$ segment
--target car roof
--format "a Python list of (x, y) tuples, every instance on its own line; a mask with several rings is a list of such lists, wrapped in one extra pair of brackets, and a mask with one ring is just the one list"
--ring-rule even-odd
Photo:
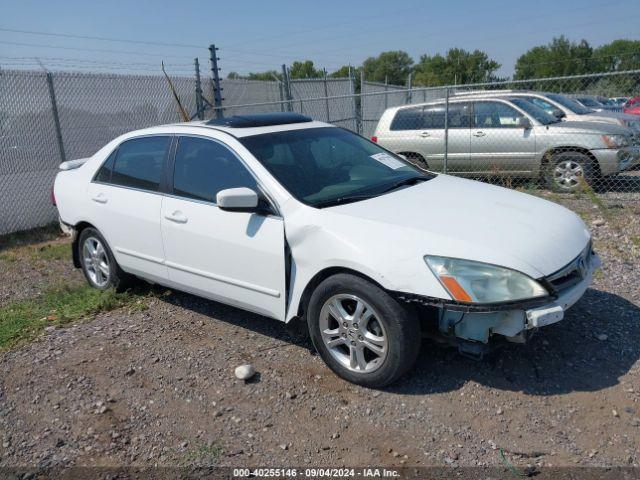
[[(455, 97), (453, 96), (449, 97), (449, 103), (460, 103), (479, 98), (489, 100), (507, 102), (511, 100), (510, 95), (506, 95), (501, 95), (500, 98), (490, 98), (492, 95), (472, 95)], [(388, 108), (387, 111), (392, 112), (396, 112), (402, 110), (427, 106), (444, 104), (446, 100), (445, 96), (428, 102), (417, 103)], [(511, 97), (515, 97), (515, 95), (511, 95)]]
[(338, 128), (333, 125), (327, 123), (316, 121), (308, 117), (299, 114), (286, 112), (273, 112), (275, 113), (248, 115), (239, 115), (204, 121), (198, 121), (178, 123), (167, 125), (170, 127), (198, 127), (223, 132), (237, 138), (283, 131), (324, 127)]
[(236, 115), (229, 117), (225, 117), (212, 119), (206, 122), (206, 125), (217, 126), (223, 126), (231, 128), (248, 128), (266, 126), (270, 126), (312, 122), (311, 118), (297, 113), (283, 112), (268, 113), (247, 115)]

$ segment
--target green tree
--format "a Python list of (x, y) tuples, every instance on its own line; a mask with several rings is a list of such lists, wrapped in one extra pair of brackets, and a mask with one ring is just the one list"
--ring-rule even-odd
[(619, 39), (596, 48), (593, 52), (593, 59), (598, 71), (608, 72), (628, 70), (640, 69), (640, 41), (632, 40)]
[(310, 60), (306, 60), (304, 61), (294, 61), (291, 66), (289, 72), (289, 77), (292, 79), (319, 78), (324, 76), (324, 71), (314, 68), (314, 62)]
[(593, 49), (585, 39), (577, 43), (569, 40), (563, 36), (555, 38), (548, 44), (534, 47), (523, 54), (516, 60), (514, 79), (541, 78), (541, 77), (575, 75), (595, 72), (596, 66), (593, 58)]
[(272, 81), (281, 79), (281, 74), (274, 70), (270, 70), (262, 72), (251, 72), (245, 75), (240, 74), (234, 71), (230, 72), (227, 76), (228, 79), (244, 79), (251, 80)]
[(355, 68), (348, 65), (344, 65), (338, 69), (328, 75), (329, 77), (334, 78), (345, 78), (349, 77), (349, 70), (351, 69), (353, 75), (355, 76), (359, 76), (360, 68)]
[(489, 58), (488, 54), (479, 50), (471, 52), (458, 48), (452, 48), (446, 52), (445, 56), (439, 54), (431, 55), (422, 55), (419, 62), (415, 65), (413, 81), (414, 85), (422, 85), (431, 86), (459, 84), (483, 82), (497, 80), (494, 74), (501, 65), (494, 60)]
[(413, 59), (405, 51), (388, 51), (382, 53), (377, 57), (370, 57), (365, 60), (363, 64), (365, 79), (371, 81), (384, 82), (386, 78), (390, 84), (399, 85), (405, 85), (413, 64)]

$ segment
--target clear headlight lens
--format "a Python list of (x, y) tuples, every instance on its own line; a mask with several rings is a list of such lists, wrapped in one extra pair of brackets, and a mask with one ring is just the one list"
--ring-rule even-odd
[(463, 302), (480, 303), (489, 303), (529, 299), (548, 295), (547, 290), (534, 280), (524, 274), (510, 269), (475, 261), (435, 256), (424, 256), (426, 263), (445, 288), (455, 300)]
[(625, 135), (617, 134), (613, 134), (611, 135), (603, 135), (602, 138), (605, 144), (610, 148), (620, 148), (625, 147), (629, 145), (629, 139)]

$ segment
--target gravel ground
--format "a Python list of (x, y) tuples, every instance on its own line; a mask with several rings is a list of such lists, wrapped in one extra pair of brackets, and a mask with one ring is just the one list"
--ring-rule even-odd
[[(124, 309), (104, 313), (67, 327), (48, 331), (35, 342), (0, 355), (0, 466), (35, 466), (210, 465), (231, 466), (501, 466), (500, 448), (515, 466), (639, 466), (640, 460), (640, 270), (639, 266), (640, 208), (611, 209), (605, 218), (589, 204), (564, 199), (589, 222), (605, 266), (585, 296), (560, 323), (541, 330), (526, 346), (507, 346), (480, 363), (460, 356), (455, 350), (425, 340), (416, 368), (396, 385), (377, 392), (341, 381), (326, 368), (301, 330), (253, 314), (177, 292), (159, 291), (150, 296), (148, 310), (132, 313)], [(0, 260), (0, 301), (34, 295), (61, 274), (71, 283), (82, 279), (66, 260), (51, 260), (43, 265), (23, 258), (19, 261)], [(254, 364), (259, 373), (248, 383), (234, 378), (234, 367), (246, 363)]]

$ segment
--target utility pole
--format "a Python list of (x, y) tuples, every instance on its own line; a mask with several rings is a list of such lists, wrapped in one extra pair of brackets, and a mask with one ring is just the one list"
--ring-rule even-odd
[(283, 86), (286, 99), (287, 99), (287, 111), (291, 112), (293, 111), (292, 98), (290, 86), (290, 81), (288, 72), (287, 67), (283, 63), (282, 68)]
[(218, 63), (217, 63), (219, 59), (216, 52), (219, 49), (213, 44), (209, 46), (210, 55), (210, 59), (212, 75), (213, 84), (214, 106), (216, 118), (223, 118), (222, 100), (221, 93), (222, 89), (220, 85), (220, 81)]
[(195, 75), (195, 79), (196, 83), (195, 87), (196, 101), (197, 117), (200, 121), (204, 119), (204, 108), (202, 96), (201, 80), (200, 73), (199, 59), (197, 57), (194, 59)]

